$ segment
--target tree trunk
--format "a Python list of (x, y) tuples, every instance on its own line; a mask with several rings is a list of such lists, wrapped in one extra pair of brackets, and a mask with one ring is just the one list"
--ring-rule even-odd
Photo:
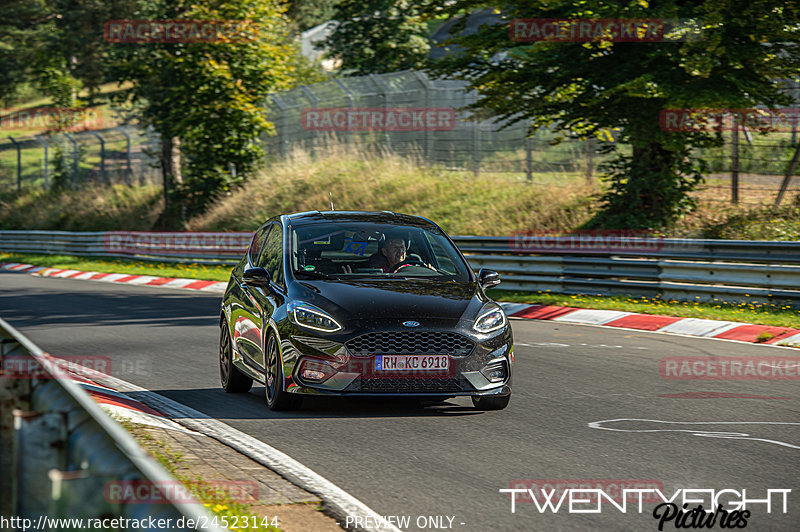
[[(160, 160), (164, 181), (164, 189), (165, 209), (169, 209), (171, 205), (172, 192), (176, 188), (180, 189), (183, 184), (181, 165), (180, 138), (176, 137), (172, 137), (168, 135), (162, 135)], [(181, 198), (181, 220), (185, 220), (185, 201)]]

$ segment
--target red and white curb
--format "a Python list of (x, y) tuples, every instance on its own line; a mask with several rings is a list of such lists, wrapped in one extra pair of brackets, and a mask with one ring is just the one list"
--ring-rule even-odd
[[(692, 336), (721, 339), (752, 343), (793, 347), (800, 347), (800, 329), (750, 324), (745, 323), (658, 315), (640, 314), (628, 312), (542, 305), (535, 305), (501, 302), (506, 314), (513, 318), (543, 320), (567, 323), (587, 324)], [(759, 341), (759, 336), (764, 337), (765, 333), (771, 335), (767, 341)]]
[(141, 275), (133, 275), (114, 273), (89, 272), (76, 270), (38, 267), (30, 264), (12, 263), (0, 264), (0, 269), (30, 273), (44, 277), (72, 279), (147, 286), (196, 290), (218, 293), (224, 293), (227, 283), (223, 282), (180, 278), (170, 278)]
[[(633, 313), (629, 312), (500, 302), (509, 317), (525, 319), (548, 320), (558, 322), (595, 325), (728, 340), (751, 343), (792, 347), (800, 347), (800, 329), (751, 324), (736, 322)], [(127, 284), (196, 290), (223, 293), (228, 283), (202, 280), (91, 272), (38, 267), (30, 264), (7, 263), (0, 265), (0, 269), (31, 273), (45, 277), (63, 278)], [(765, 333), (771, 336), (765, 341), (758, 341)]]

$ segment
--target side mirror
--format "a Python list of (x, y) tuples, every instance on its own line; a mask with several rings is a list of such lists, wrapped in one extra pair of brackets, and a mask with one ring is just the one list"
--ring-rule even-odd
[(501, 282), (499, 273), (495, 271), (486, 269), (481, 269), (478, 274), (478, 282), (484, 290), (492, 287), (497, 285)]
[(255, 267), (245, 270), (243, 273), (243, 281), (247, 284), (254, 286), (269, 286), (271, 279), (270, 274), (264, 267)]

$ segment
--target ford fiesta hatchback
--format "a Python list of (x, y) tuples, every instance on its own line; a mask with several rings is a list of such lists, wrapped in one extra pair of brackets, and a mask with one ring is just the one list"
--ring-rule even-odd
[(500, 282), (498, 273), (483, 269), (476, 276), (449, 237), (434, 223), (421, 217), (384, 212), (315, 211), (274, 217), (256, 231), (246, 253), (232, 273), (221, 304), (219, 360), (222, 387), (228, 392), (249, 392), (254, 380), (265, 385), (267, 406), (275, 411), (299, 407), (302, 396), (397, 396), (433, 400), (469, 395), (476, 409), (488, 410), (504, 409), (510, 401), (513, 358), (512, 332), (502, 308), (486, 296), (485, 290)]

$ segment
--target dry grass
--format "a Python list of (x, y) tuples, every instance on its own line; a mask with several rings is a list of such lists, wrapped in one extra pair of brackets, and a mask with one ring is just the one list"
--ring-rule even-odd
[(410, 159), (391, 154), (367, 153), (341, 147), (333, 149), (324, 159), (315, 159), (298, 150), (286, 161), (275, 164), (230, 195), (219, 199), (205, 214), (191, 221), (186, 228), (192, 230), (252, 230), (276, 214), (309, 210), (329, 210), (329, 192), (333, 193), (335, 208), (346, 210), (391, 210), (396, 212), (417, 214), (432, 219), (452, 234), (507, 235), (514, 231), (543, 228), (561, 230), (575, 227), (590, 218), (593, 205), (589, 195), (597, 191), (582, 181), (568, 176), (554, 176), (552, 185), (532, 185), (508, 175), (482, 175), (476, 179), (471, 173), (421, 165)]
[(0, 194), (0, 229), (24, 229), (88, 231), (123, 230), (150, 230), (163, 209), (163, 195), (161, 189), (155, 186), (129, 187), (122, 185), (109, 186), (85, 186), (77, 190), (55, 191), (47, 191), (35, 189), (25, 189), (22, 193), (8, 192)]

